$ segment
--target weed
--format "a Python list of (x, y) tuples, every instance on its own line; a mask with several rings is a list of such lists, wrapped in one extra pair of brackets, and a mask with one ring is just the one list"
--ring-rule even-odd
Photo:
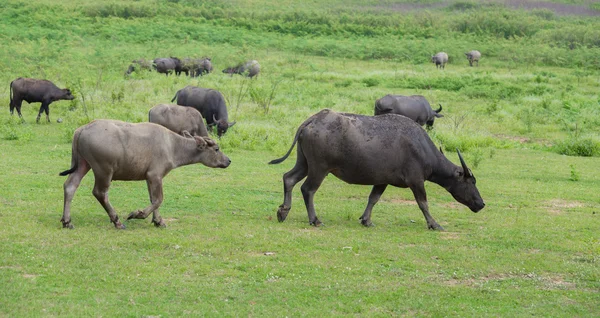
[(573, 164), (571, 164), (569, 165), (570, 169), (570, 176), (569, 180), (572, 181), (579, 181), (580, 177), (578, 172)]

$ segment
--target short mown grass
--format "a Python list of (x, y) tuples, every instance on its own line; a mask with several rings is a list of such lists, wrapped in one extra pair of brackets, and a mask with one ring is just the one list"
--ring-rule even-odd
[[(28, 3), (12, 0), (0, 4), (0, 85), (0, 167), (0, 317), (61, 316), (163, 316), (512, 316), (598, 317), (600, 281), (600, 200), (600, 126), (597, 19), (556, 15), (546, 11), (525, 11), (458, 1), (447, 6), (413, 11), (414, 2), (330, 1), (320, 6), (294, 1), (173, 1), (39, 1)], [(460, 149), (474, 173), (486, 207), (476, 215), (457, 202), (445, 190), (432, 183), (426, 183), (431, 214), (447, 231), (429, 231), (409, 189), (388, 188), (373, 212), (374, 228), (362, 227), (358, 219), (365, 207), (371, 187), (345, 184), (330, 175), (314, 197), (317, 213), (325, 227), (310, 227), (298, 183), (288, 220), (278, 224), (276, 212), (283, 199), (282, 175), (294, 166), (295, 155), (277, 166), (266, 163), (286, 153), (299, 124), (322, 108), (371, 115), (375, 100), (387, 94), (423, 94), (433, 105), (442, 104), (445, 117), (437, 119), (430, 135), (452, 161), (457, 162), (456, 149)], [(127, 230), (116, 231), (91, 192), (94, 180), (90, 172), (77, 191), (72, 208), (73, 231), (61, 229), (64, 178), (57, 175), (70, 167), (72, 131), (96, 118), (111, 118), (134, 122), (145, 121), (152, 105), (169, 102), (177, 90), (187, 85), (219, 89), (226, 97), (230, 119), (237, 122), (218, 143), (233, 162), (228, 169), (210, 169), (196, 164), (173, 170), (164, 180), (165, 201), (160, 209), (168, 227), (158, 230), (147, 220), (126, 221)], [(9, 82), (20, 76), (50, 79), (61, 87), (69, 87), (78, 98), (50, 105), (51, 123), (34, 123), (40, 105), (23, 103), (24, 122), (9, 114)], [(215, 72), (196, 79), (147, 73), (123, 74), (132, 59), (171, 56), (212, 56)], [(145, 182), (116, 182), (111, 185), (110, 198), (121, 218), (149, 203)], [(263, 69), (256, 80), (227, 76), (219, 70), (247, 59), (258, 59)], [(443, 72), (427, 61), (430, 55), (443, 49), (453, 57)], [(476, 47), (484, 53), (479, 67), (470, 67), (461, 54)]]

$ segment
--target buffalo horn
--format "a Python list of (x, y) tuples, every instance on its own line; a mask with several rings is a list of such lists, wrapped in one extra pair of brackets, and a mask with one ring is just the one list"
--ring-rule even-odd
[(437, 113), (438, 113), (442, 111), (442, 105), (441, 104), (437, 104), (440, 106), (438, 110), (434, 111)]
[(465, 177), (472, 177), (472, 175), (463, 158), (459, 150), (457, 149), (458, 156), (460, 160), (461, 164), (462, 167), (465, 175)]

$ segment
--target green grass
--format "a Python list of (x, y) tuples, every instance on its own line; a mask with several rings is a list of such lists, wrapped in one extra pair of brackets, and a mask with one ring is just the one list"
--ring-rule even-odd
[[(93, 3), (78, 0), (21, 2), (11, 0), (0, 4), (0, 85), (0, 106), (0, 206), (0, 317), (59, 316), (457, 316), (599, 316), (600, 300), (600, 220), (600, 124), (597, 19), (556, 15), (545, 11), (528, 12), (456, 2), (454, 6), (404, 12), (395, 8), (415, 2), (343, 1), (314, 2), (232, 1), (104, 1)], [(298, 184), (294, 192), (293, 207), (285, 223), (278, 223), (275, 213), (283, 200), (282, 175), (293, 166), (295, 156), (274, 167), (265, 163), (286, 153), (299, 123), (323, 108), (372, 115), (375, 100), (388, 94), (424, 94), (432, 104), (442, 104), (445, 117), (437, 119), (431, 137), (457, 163), (455, 148), (460, 148), (476, 177), (487, 207), (475, 215), (435, 184), (426, 183), (431, 214), (447, 231), (430, 232), (409, 190), (389, 188), (373, 211), (374, 228), (362, 228), (358, 219), (364, 209), (371, 187), (349, 185), (329, 176), (315, 196), (316, 210), (325, 227), (310, 227)], [(226, 96), (230, 118), (238, 123), (218, 142), (233, 161), (228, 169), (211, 169), (197, 165), (176, 169), (164, 179), (165, 200), (160, 210), (168, 228), (156, 230), (149, 219), (128, 221), (124, 231), (116, 231), (92, 193), (93, 174), (83, 179), (72, 205), (73, 230), (61, 230), (64, 178), (57, 175), (70, 166), (72, 132), (94, 118), (113, 118), (135, 122), (145, 121), (152, 105), (170, 101), (176, 91), (188, 84), (218, 89)], [(24, 123), (8, 114), (9, 83), (20, 75), (47, 79), (72, 90), (78, 98), (50, 105), (51, 123), (34, 124), (40, 104), (23, 104)], [(212, 56), (215, 73), (195, 79), (146, 73), (123, 74), (132, 59), (168, 56)], [(113, 182), (109, 196), (121, 218), (148, 204), (145, 182)], [(263, 69), (256, 80), (222, 74), (219, 70), (247, 59), (258, 59)], [(431, 54), (442, 49), (451, 55), (450, 63), (443, 72), (427, 61)], [(475, 48), (483, 52), (480, 66), (471, 68), (462, 53)], [(578, 1), (558, 1), (584, 5)]]

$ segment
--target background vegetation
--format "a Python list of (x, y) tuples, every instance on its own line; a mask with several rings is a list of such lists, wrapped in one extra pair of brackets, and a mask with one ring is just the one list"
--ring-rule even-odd
[[(600, 19), (600, 7), (589, 1), (536, 1), (537, 8), (526, 10), (532, 1), (476, 2), (450, 1), (208, 1), (183, 0), (177, 1), (6, 1), (0, 3), (0, 84), (0, 104), (6, 107), (0, 114), (0, 277), (0, 316), (100, 316), (249, 315), (255, 316), (312, 315), (598, 316), (600, 243), (598, 239), (600, 127)], [(429, 232), (408, 190), (388, 190), (374, 212), (375, 228), (363, 229), (357, 220), (364, 208), (370, 187), (346, 185), (328, 177), (315, 199), (324, 228), (309, 228), (300, 193), (295, 191), (293, 209), (287, 222), (278, 225), (274, 214), (282, 199), (281, 175), (293, 166), (293, 158), (275, 167), (265, 163), (287, 151), (299, 123), (322, 108), (372, 115), (375, 99), (388, 94), (421, 94), (445, 109), (430, 135), (455, 162), (454, 149), (461, 148), (475, 173), (487, 207), (475, 216), (439, 187), (427, 184), (432, 214), (448, 232)], [(113, 231), (105, 213), (90, 193), (94, 177), (84, 179), (73, 205), (74, 231), (60, 231), (63, 179), (56, 175), (70, 164), (72, 131), (95, 118), (113, 118), (135, 122), (145, 121), (149, 107), (170, 101), (176, 91), (189, 84), (218, 89), (226, 96), (231, 119), (239, 122), (218, 142), (234, 163), (225, 171), (193, 166), (176, 170), (165, 179), (165, 202), (161, 211), (169, 227), (159, 231), (143, 221), (127, 222), (127, 231)], [(19, 76), (49, 79), (61, 87), (70, 87), (78, 98), (50, 105), (52, 123), (34, 124), (39, 104), (23, 104), (24, 123), (8, 114), (10, 82)], [(123, 74), (132, 59), (168, 56), (211, 56), (216, 72), (196, 79), (147, 73)], [(145, 204), (146, 184), (115, 182), (110, 197), (121, 217)], [(224, 75), (219, 70), (248, 59), (259, 59), (263, 70), (256, 80)], [(430, 55), (442, 50), (450, 54), (450, 63), (443, 72), (430, 63)], [(469, 67), (463, 52), (478, 48), (483, 54), (480, 67)]]

